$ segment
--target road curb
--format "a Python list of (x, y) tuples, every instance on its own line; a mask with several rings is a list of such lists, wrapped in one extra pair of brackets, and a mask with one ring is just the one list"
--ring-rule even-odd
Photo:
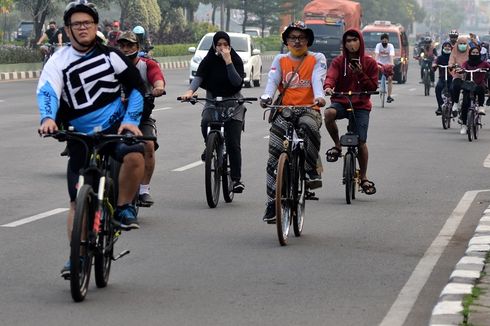
[(463, 300), (465, 295), (470, 294), (477, 283), (481, 278), (481, 273), (485, 266), (485, 258), (490, 249), (490, 205), (484, 212), (484, 214), (480, 220), (473, 237), (469, 241), (467, 249), (464, 256), (460, 259), (452, 273), (447, 284), (441, 292), (438, 302), (433, 309), (429, 325), (432, 326), (445, 326), (460, 325), (464, 322), (463, 311)]

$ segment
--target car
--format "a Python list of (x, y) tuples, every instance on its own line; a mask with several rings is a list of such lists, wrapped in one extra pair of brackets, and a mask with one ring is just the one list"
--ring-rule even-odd
[(34, 22), (32, 21), (21, 21), (18, 26), (16, 40), (19, 41), (25, 41), (30, 38), (34, 37)]
[[(245, 75), (244, 80), (245, 87), (259, 87), (261, 82), (262, 66), (261, 51), (255, 47), (252, 37), (250, 35), (241, 33), (230, 33), (229, 34), (232, 47), (242, 59), (244, 66)], [(189, 47), (188, 51), (194, 54), (190, 61), (189, 83), (191, 83), (195, 76), (199, 65), (208, 52), (212, 44), (213, 37), (215, 33), (208, 33), (202, 37), (197, 47)]]

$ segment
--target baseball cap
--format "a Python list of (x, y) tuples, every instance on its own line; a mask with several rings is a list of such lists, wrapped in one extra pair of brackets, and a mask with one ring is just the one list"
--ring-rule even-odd
[(121, 34), (118, 39), (117, 42), (126, 41), (132, 43), (138, 43), (138, 41), (136, 36), (133, 32), (129, 31), (126, 31)]

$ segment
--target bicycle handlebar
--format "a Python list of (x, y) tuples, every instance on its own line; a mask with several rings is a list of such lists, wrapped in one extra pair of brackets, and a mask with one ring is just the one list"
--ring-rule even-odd
[(66, 130), (62, 130), (49, 134), (45, 134), (41, 135), (45, 138), (50, 137), (54, 138), (60, 141), (75, 140), (85, 143), (88, 142), (85, 140), (90, 140), (100, 144), (104, 143), (105, 144), (115, 142), (123, 142), (126, 144), (130, 145), (138, 143), (145, 141), (156, 141), (157, 138), (154, 136), (138, 136), (131, 134), (103, 134), (98, 132), (91, 134), (73, 131)]
[(206, 101), (210, 102), (214, 104), (218, 104), (232, 101), (236, 101), (240, 105), (246, 102), (251, 104), (251, 101), (257, 101), (258, 99), (254, 97), (236, 98), (231, 98), (223, 99), (222, 97), (218, 97), (214, 99), (202, 98), (195, 96), (192, 97), (188, 99), (183, 99), (183, 98), (179, 96), (176, 100), (183, 102), (189, 102), (194, 105), (195, 104), (200, 101)]
[(379, 91), (364, 91), (358, 92), (348, 91), (346, 92), (334, 92), (331, 94), (325, 94), (328, 96), (342, 96), (347, 97), (363, 95), (374, 95), (379, 94)]

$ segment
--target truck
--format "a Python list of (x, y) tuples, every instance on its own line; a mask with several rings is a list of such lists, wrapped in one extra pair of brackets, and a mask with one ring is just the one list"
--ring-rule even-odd
[(360, 30), (362, 14), (362, 7), (360, 3), (348, 0), (313, 0), (306, 5), (303, 10), (303, 19), (308, 28), (312, 29), (315, 37), (315, 41), (309, 49), (314, 52), (319, 52), (324, 54), (327, 59), (327, 63), (331, 62), (335, 57), (341, 54), (342, 48), (342, 36), (345, 31), (351, 28), (355, 28)]

